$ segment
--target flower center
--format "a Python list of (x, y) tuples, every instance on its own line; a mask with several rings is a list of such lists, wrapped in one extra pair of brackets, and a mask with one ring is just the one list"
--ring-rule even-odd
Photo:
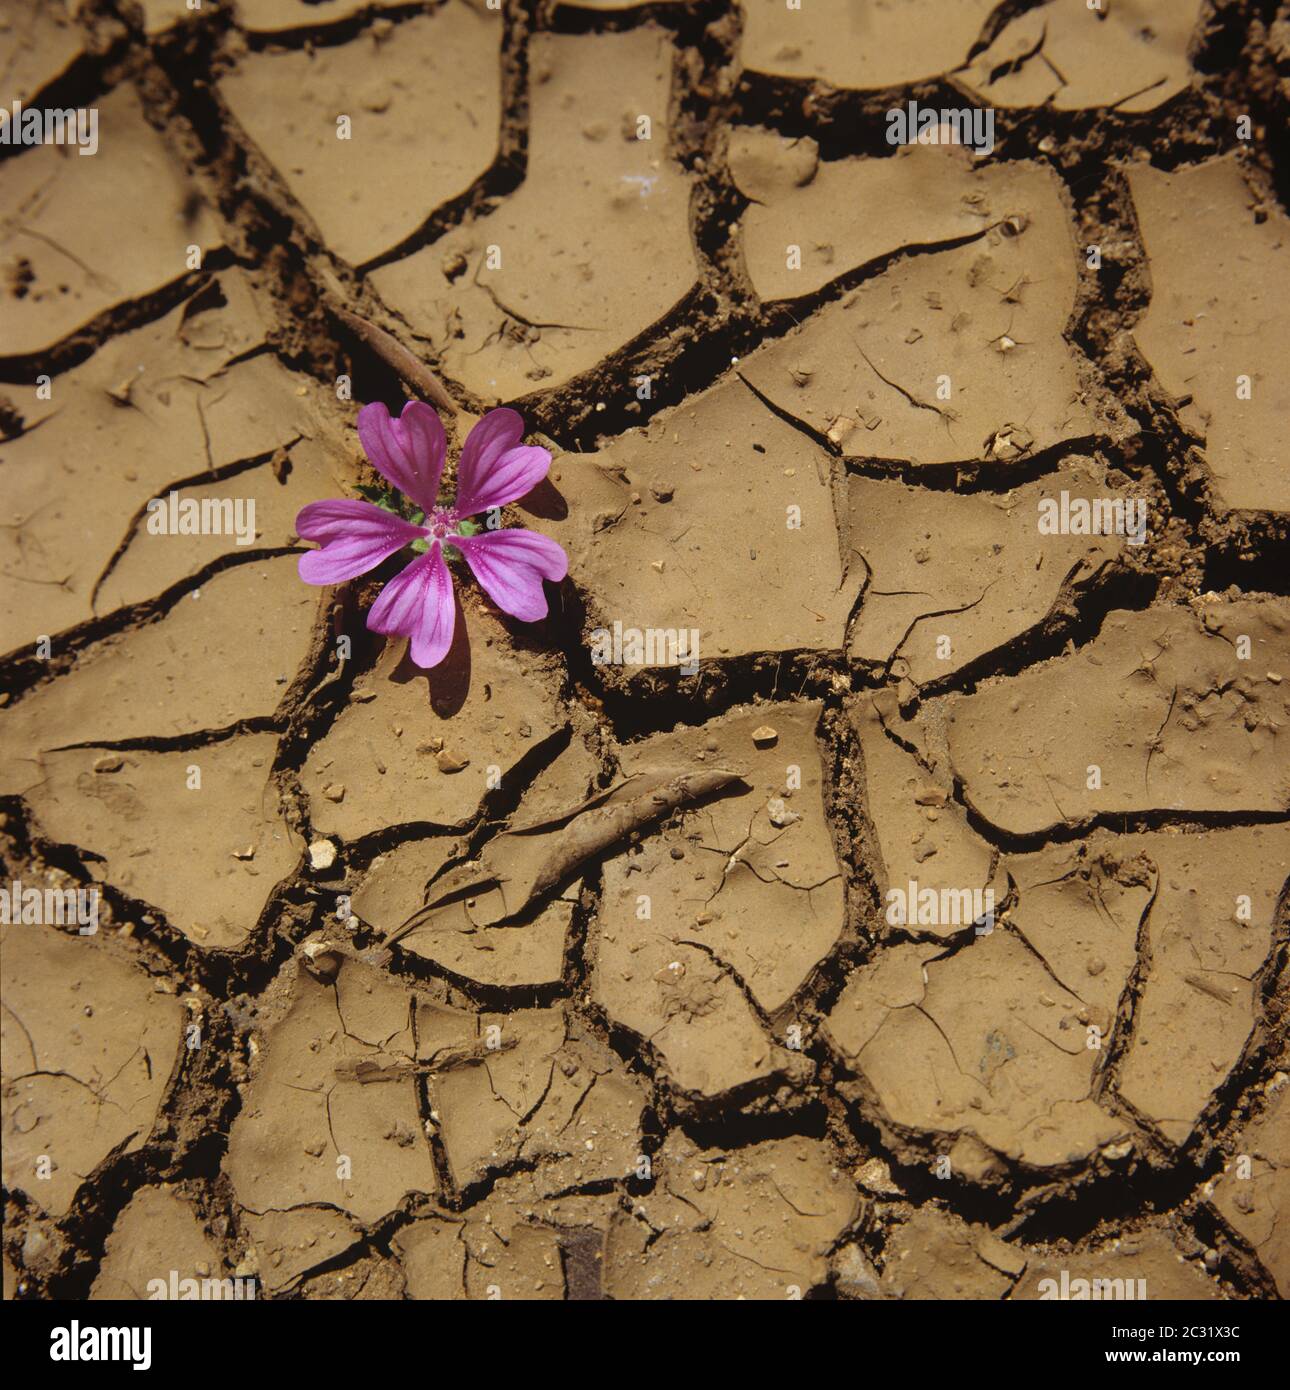
[(455, 528), (455, 516), (450, 508), (437, 508), (426, 516), (423, 524), (433, 538), (442, 541), (453, 533)]

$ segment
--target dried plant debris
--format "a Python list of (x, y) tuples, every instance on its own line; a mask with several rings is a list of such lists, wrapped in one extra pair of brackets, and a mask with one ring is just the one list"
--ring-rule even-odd
[(831, 951), (845, 929), (844, 886), (823, 806), (823, 770), (814, 732), (819, 705), (770, 706), (778, 727), (775, 747), (757, 750), (753, 728), (768, 710), (738, 713), (682, 735), (661, 736), (629, 750), (623, 766), (641, 774), (655, 759), (739, 762), (745, 769), (738, 781), (639, 848), (607, 863), (594, 943), (594, 996), (614, 1022), (648, 1038), (678, 1088), (704, 1097), (780, 1074), (809, 1071), (805, 1058), (785, 1050), (785, 1040), (801, 1049), (800, 1025), (788, 1023), (778, 1043), (767, 1020), (783, 1009)]
[[(1282, 423), (1286, 415), (1285, 25), (1247, 1), (541, 0), (233, 0), (216, 6), (10, 1), (0, 16), (0, 856), (4, 1298), (271, 1300), (1222, 1300), (1290, 1297), (1285, 967), (1290, 873), (1290, 606)], [(320, 592), (300, 580), (316, 502), (354, 497), (413, 514), (373, 471), (357, 408), (428, 398), (448, 431), (444, 499), (462, 495), (461, 443), (493, 405), (511, 406), (551, 469), (529, 494), (451, 526), (529, 529), (568, 555), (543, 619), (515, 620), (460, 566), (452, 647), (430, 672), (365, 622), (407, 556)]]

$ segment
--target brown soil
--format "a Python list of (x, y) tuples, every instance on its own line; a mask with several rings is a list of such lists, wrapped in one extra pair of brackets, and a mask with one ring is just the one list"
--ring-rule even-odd
[[(1269, 0), (917, 0), (789, 7), (771, 0), (239, 0), (10, 0), (0, 21), (0, 104), (97, 109), (100, 151), (0, 145), (0, 685), (0, 887), (97, 889), (99, 932), (27, 920), (3, 933), (4, 1297), (141, 1298), (154, 1278), (254, 1278), (258, 1296), (286, 1299), (1040, 1299), (1050, 1278), (1146, 1280), (1149, 1298), (1270, 1299), (1290, 1295), (1290, 1110), (1285, 1026), (1290, 846), (1290, 480), (1284, 467), (1290, 180), (1271, 136), (1290, 110), (1290, 28)], [(560, 541), (571, 566), (543, 624), (510, 621), (467, 582), (453, 651), (428, 675), (362, 623), (389, 567), (321, 594), (296, 577), (298, 508), (373, 480), (353, 429), (357, 403), (438, 391), (427, 363), (458, 407), (452, 443), (492, 405), (512, 403), (555, 456), (549, 480), (507, 515)], [(994, 150), (886, 142), (889, 110), (991, 108)], [(254, 499), (255, 535), (158, 536), (147, 529), (149, 499)], [(592, 633), (615, 626), (697, 633), (698, 664), (597, 665)], [(1145, 544), (1036, 518), (1110, 503), (1145, 507)], [(949, 895), (990, 892), (994, 926), (941, 910)], [(937, 911), (889, 911), (912, 883), (936, 897)]]

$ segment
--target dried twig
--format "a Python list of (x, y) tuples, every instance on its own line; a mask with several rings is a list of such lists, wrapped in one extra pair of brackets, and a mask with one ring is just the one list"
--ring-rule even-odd
[(334, 1067), (333, 1073), (337, 1080), (367, 1084), (402, 1080), (413, 1076), (439, 1074), (486, 1061), (493, 1054), (510, 1050), (518, 1044), (515, 1038), (507, 1038), (492, 1046), (484, 1042), (440, 1049), (430, 1058), (425, 1060), (399, 1059), (384, 1065), (372, 1058), (347, 1059)]
[[(635, 832), (649, 830), (674, 811), (743, 782), (738, 773), (718, 768), (693, 772), (661, 769), (622, 781), (607, 794), (603, 793), (564, 813), (572, 818), (562, 825), (564, 815), (497, 835), (487, 846), (479, 861), (460, 866), (435, 884), (435, 897), (385, 936), (384, 948), (431, 923), (436, 914), (447, 904), (492, 886), (507, 884), (509, 900), (504, 917), (512, 919)], [(540, 827), (557, 827), (542, 835)]]
[(398, 374), (405, 383), (439, 408), (455, 416), (459, 409), (436, 374), (388, 332), (340, 305), (331, 305), (332, 312), (358, 337)]

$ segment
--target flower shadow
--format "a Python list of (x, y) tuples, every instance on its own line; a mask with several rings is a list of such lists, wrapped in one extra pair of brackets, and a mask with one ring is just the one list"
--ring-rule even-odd
[(472, 662), (467, 624), (459, 596), (454, 587), (453, 599), (455, 612), (455, 623), (452, 644), (440, 664), (428, 671), (415, 665), (411, 659), (410, 650), (406, 650), (388, 678), (399, 684), (424, 682), (428, 704), (437, 716), (443, 719), (451, 718), (463, 708), (470, 691)]
[(566, 499), (549, 477), (544, 478), (528, 493), (515, 504), (521, 510), (546, 520), (561, 521), (568, 517), (569, 511)]

